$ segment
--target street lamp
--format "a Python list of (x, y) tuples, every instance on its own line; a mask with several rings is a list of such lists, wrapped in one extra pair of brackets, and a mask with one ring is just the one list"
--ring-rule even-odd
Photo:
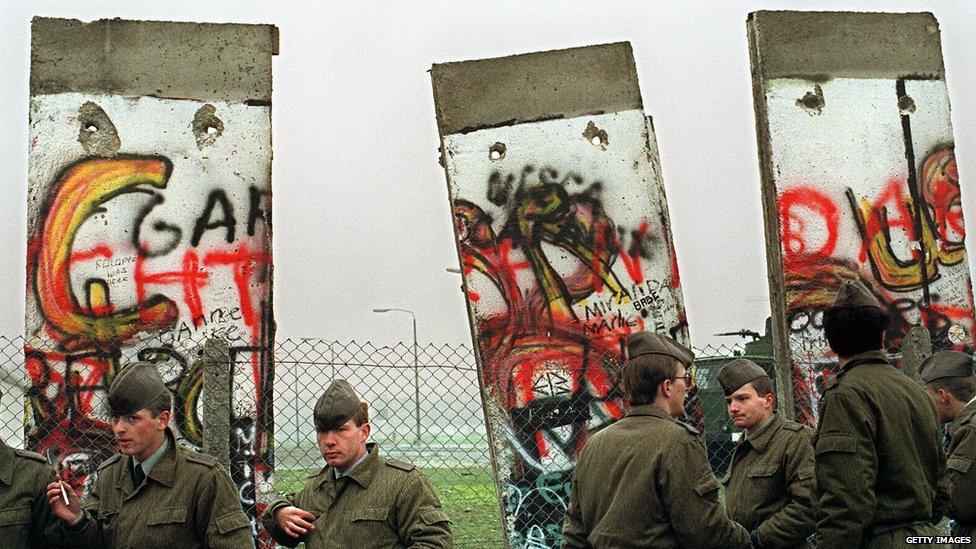
[(421, 437), (420, 414), (419, 376), (416, 314), (412, 311), (407, 309), (395, 308), (377, 308), (372, 311), (376, 313), (401, 312), (410, 314), (412, 318), (413, 338), (413, 350), (415, 383), (415, 406), (416, 436), (415, 440), (418, 444)]

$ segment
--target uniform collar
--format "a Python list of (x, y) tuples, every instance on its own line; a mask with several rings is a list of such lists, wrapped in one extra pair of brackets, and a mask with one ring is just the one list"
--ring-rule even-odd
[[(167, 426), (165, 432), (168, 444), (165, 450), (158, 460), (146, 476), (169, 488), (173, 486), (175, 478), (176, 460), (177, 446), (175, 441), (175, 437), (171, 429)], [(128, 479), (129, 485), (135, 488), (131, 473), (134, 463), (134, 458), (126, 455), (125, 460), (126, 469), (128, 475), (124, 474), (119, 476), (117, 486), (122, 487), (125, 480)]]
[(10, 485), (12, 480), (13, 472), (14, 453), (12, 448), (5, 443), (4, 441), (0, 440), (0, 482)]
[(353, 470), (363, 462), (369, 457), (369, 450), (364, 451), (363, 455), (358, 459), (343, 472), (339, 472), (337, 469), (333, 469), (333, 474), (335, 479), (341, 478), (343, 476), (347, 476), (351, 474)]
[(375, 443), (367, 443), (367, 453), (365, 459), (337, 480), (335, 477), (335, 469), (330, 466), (325, 467), (320, 474), (321, 478), (318, 485), (327, 482), (337, 482), (344, 478), (348, 478), (360, 485), (362, 488), (366, 489), (375, 475), (379, 464), (378, 445)]
[(748, 443), (759, 453), (763, 453), (773, 437), (783, 424), (783, 419), (775, 410), (772, 416), (764, 425), (759, 428), (755, 434), (745, 438), (744, 443)]
[(653, 404), (640, 404), (642, 405), (631, 406), (630, 410), (627, 412), (626, 416), (651, 416), (674, 421), (674, 419), (670, 415)]
[(866, 363), (876, 363), (881, 362), (887, 364), (891, 364), (885, 352), (881, 350), (872, 350), (853, 356), (841, 369), (841, 373), (846, 372), (858, 365)]
[(971, 420), (976, 414), (976, 398), (974, 398), (958, 413), (948, 429), (949, 437), (952, 438), (961, 426)]
[(141, 462), (137, 459), (133, 457), (133, 465), (141, 465), (143, 471), (148, 477), (155, 465), (164, 454), (169, 446), (169, 442), (168, 437), (164, 436), (163, 442), (157, 450), (144, 461)]

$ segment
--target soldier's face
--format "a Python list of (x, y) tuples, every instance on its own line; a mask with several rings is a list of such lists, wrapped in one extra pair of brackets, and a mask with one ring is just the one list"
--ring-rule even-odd
[(774, 396), (770, 393), (764, 397), (760, 397), (752, 383), (746, 383), (745, 385), (726, 398), (728, 411), (731, 418), (736, 427), (751, 432), (770, 418), (772, 414)]
[(143, 461), (159, 448), (165, 437), (165, 428), (169, 421), (170, 411), (164, 411), (154, 418), (147, 409), (142, 409), (137, 412), (127, 415), (112, 417), (112, 428), (122, 454), (131, 455)]
[(684, 403), (688, 388), (688, 384), (687, 371), (683, 364), (678, 363), (675, 380), (665, 380), (665, 395), (667, 398), (670, 416), (677, 418), (684, 414)]
[(327, 431), (316, 431), (317, 440), (321, 453), (327, 464), (341, 471), (345, 470), (366, 453), (366, 441), (370, 432), (370, 423), (365, 423), (361, 426), (356, 426), (354, 420), (350, 419), (340, 427)]

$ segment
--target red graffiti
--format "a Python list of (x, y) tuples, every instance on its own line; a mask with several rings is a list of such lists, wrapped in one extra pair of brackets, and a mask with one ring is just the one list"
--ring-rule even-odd
[(199, 262), (195, 250), (188, 250), (184, 256), (182, 269), (177, 271), (166, 271), (151, 273), (145, 272), (145, 264), (147, 260), (140, 254), (136, 259), (134, 278), (136, 297), (138, 303), (145, 299), (147, 293), (146, 286), (151, 285), (163, 285), (180, 284), (183, 290), (183, 299), (188, 309), (194, 325), (198, 326), (203, 310), (200, 291), (207, 283), (209, 275), (199, 269)]
[[(817, 261), (831, 256), (835, 250), (838, 237), (839, 215), (838, 207), (830, 198), (816, 188), (805, 186), (799, 186), (788, 189), (779, 195), (779, 215), (780, 229), (785, 262), (806, 261)], [(811, 234), (815, 233), (820, 228), (825, 235), (821, 246), (815, 250), (807, 250), (807, 242)], [(803, 215), (804, 211), (814, 214), (820, 221), (818, 227), (807, 227), (808, 218)]]
[[(620, 254), (620, 259), (624, 265), (629, 276), (636, 285), (644, 282), (644, 276), (639, 254), (639, 246), (649, 229), (649, 223), (645, 220), (639, 226), (637, 232), (637, 236), (631, 249)], [(669, 254), (673, 257), (675, 256), (669, 249)]]

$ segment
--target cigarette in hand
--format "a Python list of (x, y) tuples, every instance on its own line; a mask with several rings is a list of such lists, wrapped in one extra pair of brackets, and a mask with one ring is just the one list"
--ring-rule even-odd
[[(69, 506), (69, 499), (65, 487), (62, 476), (63, 469), (63, 465), (60, 458), (56, 460), (57, 466), (55, 475), (58, 481), (60, 490), (65, 506)], [(51, 457), (49, 453), (49, 462)]]
[(59, 479), (59, 486), (61, 494), (62, 495), (65, 506), (69, 506), (69, 500), (63, 481)]

